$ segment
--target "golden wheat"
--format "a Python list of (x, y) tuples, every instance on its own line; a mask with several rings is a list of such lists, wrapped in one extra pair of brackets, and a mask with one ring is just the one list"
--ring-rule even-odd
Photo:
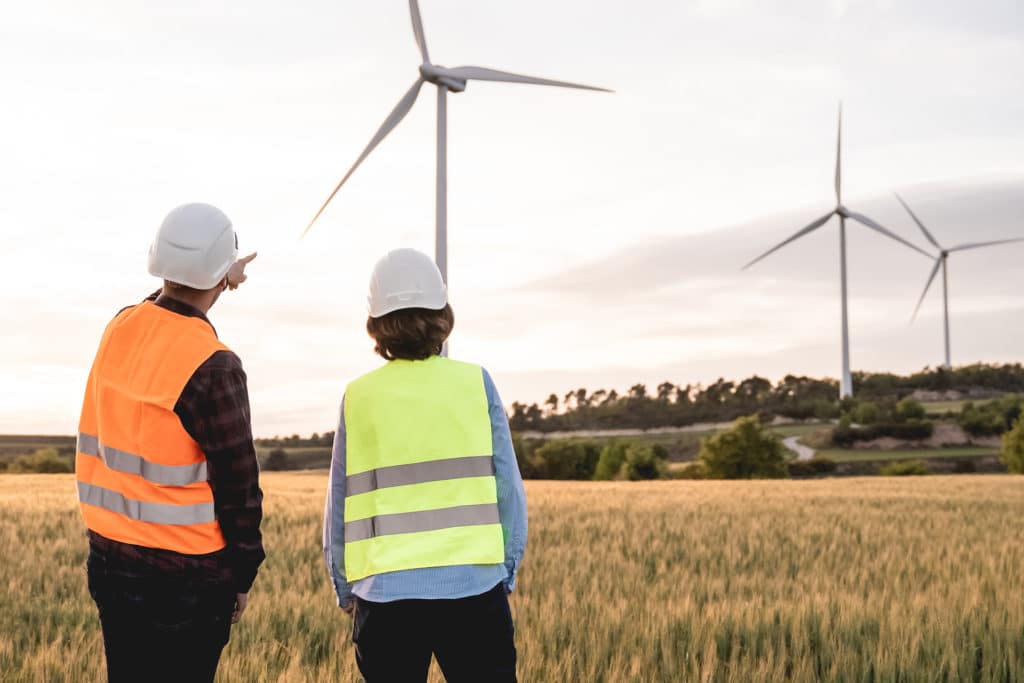
[[(1019, 584), (1024, 560), (1024, 478), (1010, 475), (890, 479), (883, 478), (790, 482), (527, 483), (531, 520), (530, 543), (513, 604), (522, 681), (968, 681), (1009, 683), (1024, 680), (1024, 611)], [(0, 475), (0, 586), (0, 681), (91, 681), (103, 678), (102, 648), (95, 611), (85, 587), (86, 543), (76, 509), (73, 478), (59, 475)], [(320, 529), (326, 477), (319, 473), (265, 474), (267, 562), (251, 595), (250, 607), (224, 654), (219, 681), (356, 681), (347, 618), (335, 606), (320, 552)]]

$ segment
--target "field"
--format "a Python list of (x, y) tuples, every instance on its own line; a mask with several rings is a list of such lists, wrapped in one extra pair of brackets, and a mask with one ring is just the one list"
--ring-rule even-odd
[[(513, 602), (522, 681), (946, 681), (1011, 682), (1024, 680), (1024, 614), (1020, 594), (1020, 569), (1024, 564), (1024, 478), (1017, 476), (842, 479), (798, 482), (527, 483), (531, 515), (530, 544)], [(86, 547), (75, 505), (73, 478), (65, 475), (0, 475), (0, 543), (6, 552), (0, 570), (0, 681), (98, 680), (103, 672), (97, 617), (83, 581)], [(357, 681), (348, 637), (349, 621), (335, 606), (322, 563), (319, 536), (326, 477), (321, 473), (272, 473), (264, 475), (268, 560), (251, 595), (250, 608), (226, 649), (219, 681)]]
[(922, 448), (916, 449), (912, 448), (883, 450), (830, 448), (817, 451), (816, 455), (839, 462), (897, 460), (940, 458), (974, 458), (999, 456), (999, 450), (994, 448), (971, 446), (964, 447)]

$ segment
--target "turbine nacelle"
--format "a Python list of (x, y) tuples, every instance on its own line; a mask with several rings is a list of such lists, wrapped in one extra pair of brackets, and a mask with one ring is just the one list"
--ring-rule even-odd
[(424, 81), (439, 86), (443, 86), (452, 92), (462, 92), (466, 89), (467, 83), (467, 79), (454, 76), (450, 73), (450, 70), (442, 66), (426, 63), (419, 66), (419, 71)]

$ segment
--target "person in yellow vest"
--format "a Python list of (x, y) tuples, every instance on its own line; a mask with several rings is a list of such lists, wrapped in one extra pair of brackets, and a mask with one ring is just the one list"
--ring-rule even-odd
[(370, 283), (368, 331), (386, 364), (348, 384), (335, 437), (325, 513), (324, 554), (340, 607), (352, 616), (357, 665), (368, 683), (426, 681), (432, 654), (450, 683), (516, 681), (514, 633), (508, 600), (526, 544), (527, 522), (526, 499), (504, 408), (489, 374), (480, 366), (448, 359), (440, 354), (455, 322), (441, 274), (429, 256), (408, 248), (390, 252), (376, 264)]
[(162, 289), (141, 303), (124, 309), (106, 326), (88, 379), (79, 426), (76, 462), (77, 489), (90, 546), (87, 567), (89, 590), (99, 610), (109, 682), (169, 681), (186, 682), (212, 681), (231, 627), (246, 609), (247, 595), (265, 555), (260, 532), (262, 500), (251, 430), (246, 378), (239, 359), (219, 339), (206, 314), (225, 289), (234, 289), (246, 279), (245, 267), (256, 255), (237, 259), (237, 237), (229, 218), (214, 206), (189, 203), (173, 210), (161, 224), (149, 253), (149, 273), (164, 280)]

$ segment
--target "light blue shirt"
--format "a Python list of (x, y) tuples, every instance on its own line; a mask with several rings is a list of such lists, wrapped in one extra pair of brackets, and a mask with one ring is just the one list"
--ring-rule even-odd
[(387, 602), (405, 599), (452, 599), (482, 594), (502, 582), (509, 593), (513, 590), (517, 570), (525, 550), (528, 523), (525, 492), (512, 444), (507, 417), (495, 386), (487, 371), (482, 370), (490, 417), (499, 515), (505, 538), (505, 560), (503, 564), (485, 565), (462, 565), (404, 570), (374, 575), (349, 583), (345, 575), (344, 550), (346, 463), (346, 433), (343, 397), (340, 421), (335, 435), (324, 519), (323, 545), (325, 559), (340, 606), (347, 607), (354, 595), (371, 602)]

